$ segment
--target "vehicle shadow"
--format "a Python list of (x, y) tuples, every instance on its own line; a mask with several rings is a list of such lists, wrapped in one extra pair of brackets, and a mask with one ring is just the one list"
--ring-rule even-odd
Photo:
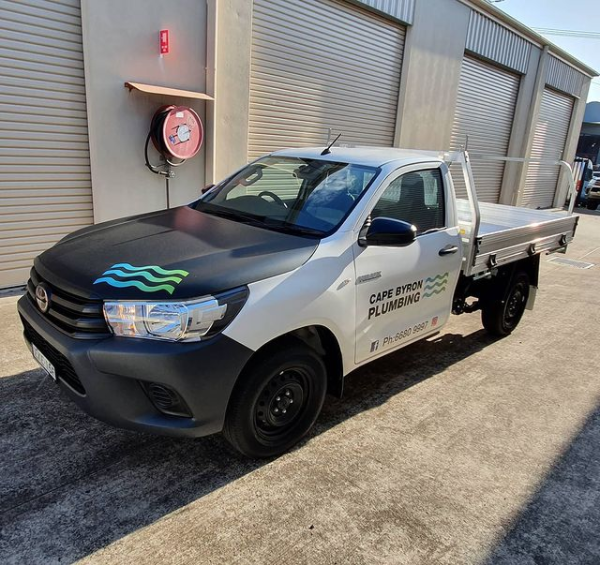
[(447, 333), (418, 342), (389, 355), (384, 356), (353, 372), (346, 377), (343, 399), (329, 399), (324, 408), (322, 416), (317, 425), (317, 432), (320, 433), (361, 412), (369, 410), (383, 404), (391, 397), (413, 386), (442, 372), (450, 366), (470, 356), (498, 340), (482, 329), (466, 336), (458, 334)]
[[(182, 507), (270, 462), (245, 460), (233, 453), (220, 436), (191, 440), (158, 437), (115, 429), (84, 415), (39, 369), (0, 379), (0, 451), (3, 455), (0, 462), (0, 563), (51, 562), (71, 563)], [(420, 342), (372, 363), (349, 376), (344, 399), (329, 399), (311, 438), (358, 414), (382, 404), (391, 397), (422, 381), (435, 376), (446, 368), (492, 343), (493, 339), (482, 330), (466, 336), (449, 333)]]
[(600, 425), (600, 405), (588, 418), (582, 429), (550, 471), (537, 491), (526, 506), (510, 525), (506, 534), (497, 544), (486, 561), (484, 565), (542, 564), (553, 565), (600, 564), (600, 537), (597, 530), (600, 520)]

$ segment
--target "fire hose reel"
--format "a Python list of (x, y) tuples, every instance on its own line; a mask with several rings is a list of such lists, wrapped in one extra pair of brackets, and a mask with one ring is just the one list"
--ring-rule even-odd
[[(169, 180), (174, 177), (173, 168), (180, 165), (197, 154), (201, 148), (204, 138), (204, 130), (202, 122), (197, 113), (192, 108), (181, 106), (167, 105), (159, 108), (155, 113), (151, 121), (150, 130), (147, 137), (145, 147), (145, 155), (146, 167), (154, 173), (165, 176), (166, 186), (167, 208), (169, 208)], [(162, 155), (164, 162), (157, 166), (150, 163), (148, 155), (148, 146), (151, 139), (155, 149)]]
[(188, 107), (170, 105), (159, 108), (153, 116), (150, 129), (151, 137), (154, 146), (168, 161), (173, 158), (183, 161), (196, 155), (202, 146), (204, 135), (203, 125), (197, 113), (192, 109)]

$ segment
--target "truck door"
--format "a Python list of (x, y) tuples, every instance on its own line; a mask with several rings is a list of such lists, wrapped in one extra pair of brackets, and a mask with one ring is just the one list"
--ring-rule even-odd
[(428, 168), (422, 166), (403, 169), (402, 173), (388, 179), (378, 191), (379, 197), (370, 204), (370, 218), (385, 217), (406, 221), (417, 227), (417, 239), (407, 247), (360, 246), (357, 241), (354, 245), (356, 277), (356, 345), (355, 360), (357, 364), (388, 352), (439, 330), (448, 320), (462, 259), (461, 238), (454, 211), (454, 195), (445, 188), (444, 176), (448, 174), (445, 165)]

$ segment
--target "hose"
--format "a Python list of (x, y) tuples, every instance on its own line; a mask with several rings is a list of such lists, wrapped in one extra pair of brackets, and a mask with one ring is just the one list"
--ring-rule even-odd
[(148, 150), (150, 139), (157, 150), (163, 157), (167, 166), (171, 167), (177, 167), (183, 164), (186, 160), (181, 160), (177, 162), (171, 161), (168, 156), (169, 151), (164, 142), (162, 131), (165, 119), (174, 106), (165, 106), (157, 111), (152, 119), (149, 132), (146, 139), (144, 151), (146, 167), (155, 174), (160, 174), (164, 175), (168, 173), (151, 164), (149, 159)]

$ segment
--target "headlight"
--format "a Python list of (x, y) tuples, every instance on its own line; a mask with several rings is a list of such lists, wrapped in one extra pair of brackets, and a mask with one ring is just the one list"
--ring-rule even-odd
[(147, 301), (108, 301), (104, 303), (104, 317), (115, 336), (175, 341), (197, 341), (211, 337), (223, 330), (237, 315), (247, 299), (249, 289), (243, 288), (221, 294), (188, 301), (161, 302)]

